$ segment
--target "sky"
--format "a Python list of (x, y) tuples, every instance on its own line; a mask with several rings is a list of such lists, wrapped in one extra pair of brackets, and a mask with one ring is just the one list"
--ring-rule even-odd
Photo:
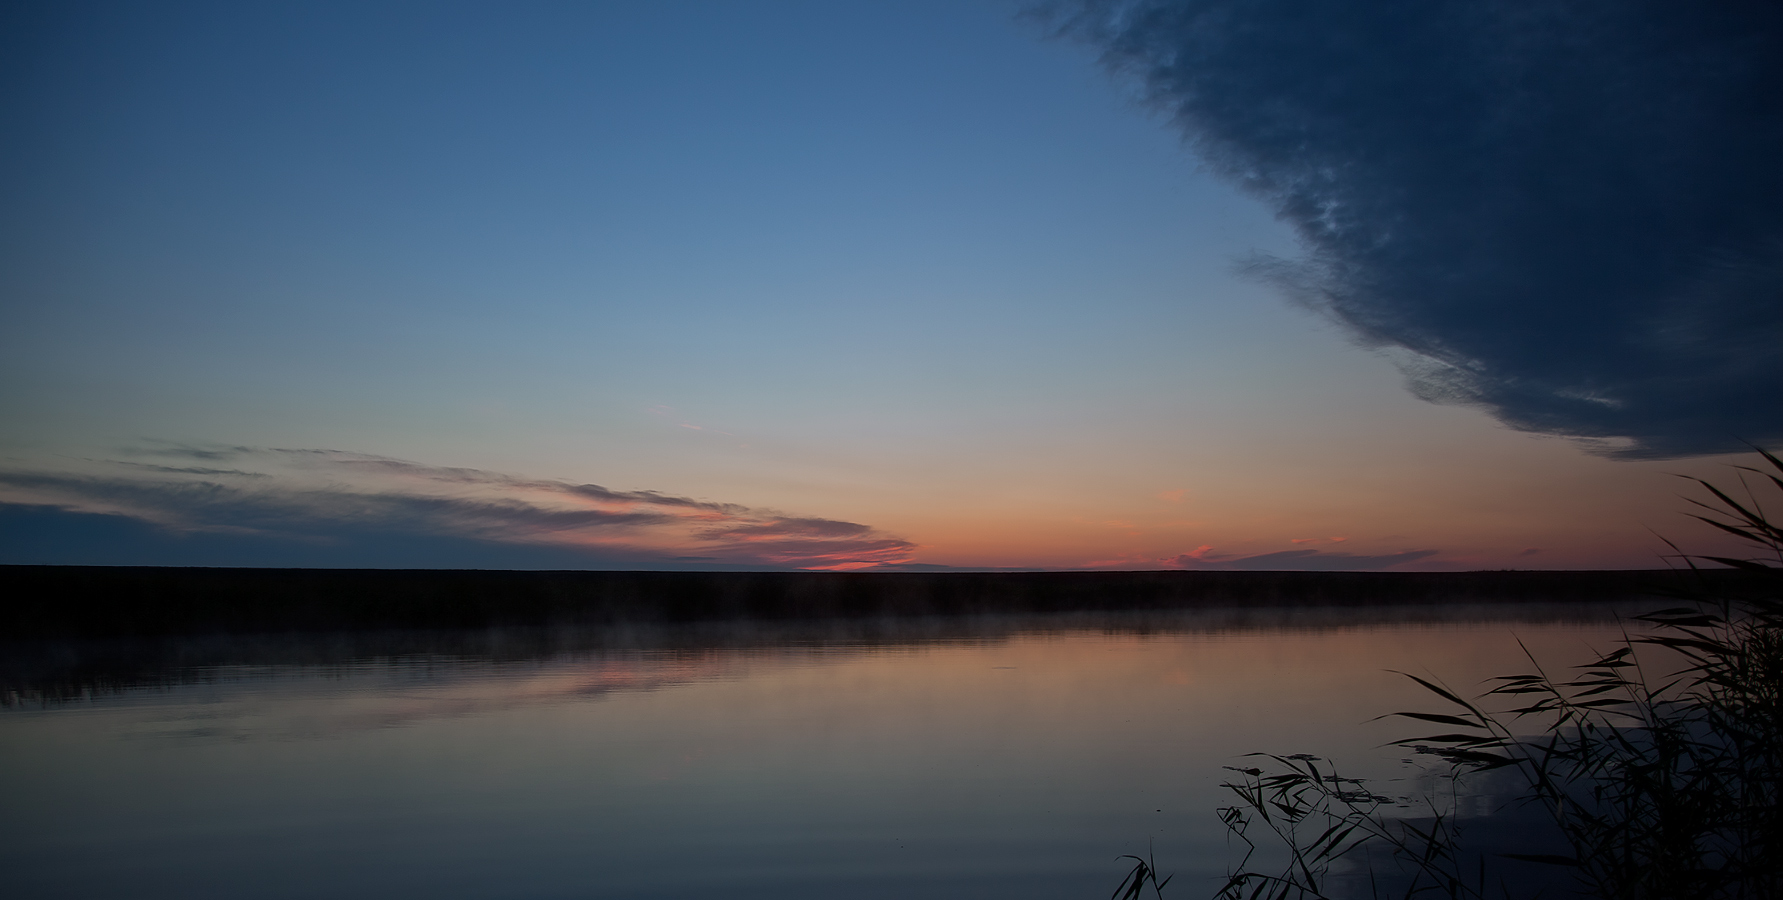
[(1727, 548), (1687, 515), (1694, 476), (1736, 487), (1748, 446), (1783, 439), (1783, 58), (1783, 12), (1771, 4), (1368, 2), (1269, 0), (678, 2), (13, 3), (0, 17), (0, 413), (0, 563), (638, 569), (1465, 569), (1662, 567), (1667, 538), (1704, 553)]

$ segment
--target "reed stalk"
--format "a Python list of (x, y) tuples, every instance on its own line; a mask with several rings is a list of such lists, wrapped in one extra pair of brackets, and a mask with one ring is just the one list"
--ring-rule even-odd
[[(1565, 675), (1550, 674), (1531, 653), (1527, 672), (1497, 677), (1483, 695), (1472, 701), (1434, 681), (1406, 674), (1443, 703), (1440, 712), (1393, 712), (1395, 717), (1445, 729), (1395, 742), (1430, 760), (1449, 793), (1428, 800), (1418, 818), (1312, 755), (1268, 756), (1224, 785), (1238, 800), (1218, 811), (1241, 854), (1216, 896), (1222, 900), (1326, 900), (1357, 879), (1333, 876), (1361, 869), (1374, 896), (1482, 898), (1512, 894), (1491, 872), (1505, 860), (1567, 869), (1577, 895), (1615, 900), (1754, 900), (1783, 897), (1783, 537), (1783, 527), (1768, 518), (1762, 496), (1783, 494), (1783, 460), (1759, 449), (1768, 468), (1739, 467), (1740, 492), (1693, 478), (1710, 499), (1695, 503), (1695, 518), (1746, 543), (1751, 557), (1677, 555), (1688, 570), (1708, 563), (1753, 572), (1755, 589), (1738, 595), (1704, 590), (1675, 598), (1676, 604), (1635, 618), (1646, 630)], [(1514, 854), (1467, 846), (1454, 805), (1469, 780), (1491, 771), (1516, 775), (1523, 791), (1514, 802), (1543, 810), (1559, 837), (1551, 853)], [(1157, 870), (1144, 860), (1122, 887), (1132, 886)], [(1252, 864), (1264, 839), (1271, 866)]]

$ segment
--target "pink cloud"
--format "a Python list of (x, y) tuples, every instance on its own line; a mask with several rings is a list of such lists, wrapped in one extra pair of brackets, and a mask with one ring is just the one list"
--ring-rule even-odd
[(153, 456), (185, 463), (204, 461), (222, 465), (154, 465), (128, 461), (85, 461), (83, 471), (0, 471), (0, 502), (49, 504), (71, 511), (126, 515), (181, 532), (240, 533), (294, 540), (325, 540), (345, 532), (464, 539), (500, 544), (536, 545), (597, 551), (609, 557), (794, 568), (841, 569), (908, 563), (916, 545), (867, 525), (648, 491), (613, 490), (599, 485), (521, 477), (476, 469), (439, 466), (346, 451), (234, 447), (153, 451)]

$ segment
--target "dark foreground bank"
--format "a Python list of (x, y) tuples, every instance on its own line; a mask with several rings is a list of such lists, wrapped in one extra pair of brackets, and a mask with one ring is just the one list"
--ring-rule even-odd
[(0, 639), (125, 637), (182, 634), (374, 629), (678, 623), (731, 619), (783, 620), (1268, 606), (1357, 606), (1550, 602), (1557, 603), (1634, 600), (1703, 589), (1705, 580), (1721, 591), (1738, 590), (1745, 574), (1732, 571), (1503, 571), (1448, 573), (1265, 572), (769, 573), (274, 569), (121, 567), (0, 566)]

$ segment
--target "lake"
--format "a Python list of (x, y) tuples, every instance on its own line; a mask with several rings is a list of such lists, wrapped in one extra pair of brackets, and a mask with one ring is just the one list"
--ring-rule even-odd
[(1154, 853), (1175, 897), (1210, 896), (1231, 859), (1216, 809), (1229, 801), (1219, 784), (1246, 752), (1319, 753), (1387, 795), (1416, 795), (1430, 786), (1388, 741), (1421, 732), (1415, 723), (1374, 718), (1398, 710), (1439, 710), (1434, 698), (1390, 669), (1434, 676), (1471, 695), (1486, 677), (1527, 669), (1519, 641), (1551, 666), (1579, 663), (1623, 634), (1606, 604), (1170, 611), (607, 629), (519, 629), (33, 644), (41, 679), (15, 682), (0, 716), (0, 763), (7, 775), (0, 826), (0, 893), (17, 898), (332, 898), (1107, 897), (1128, 868), (1118, 855)]

